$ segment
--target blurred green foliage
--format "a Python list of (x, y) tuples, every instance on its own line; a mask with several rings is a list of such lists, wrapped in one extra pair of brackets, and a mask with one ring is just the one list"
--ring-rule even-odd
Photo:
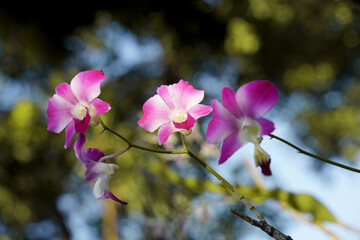
[[(209, 90), (204, 101), (208, 104), (210, 99), (219, 98), (210, 88), (212, 82), (202, 75), (214, 77), (220, 86), (229, 85), (234, 88), (250, 80), (267, 79), (275, 82), (281, 92), (281, 99), (278, 106), (279, 113), (286, 112), (291, 121), (302, 123), (297, 134), (316, 151), (326, 156), (340, 156), (354, 163), (359, 160), (360, 136), (360, 84), (359, 80), (360, 68), (359, 48), (360, 40), (359, 4), (351, 1), (308, 1), (252, 0), (244, 1), (224, 0), (184, 1), (174, 6), (172, 1), (119, 1), (108, 6), (88, 6), (87, 10), (75, 7), (67, 8), (60, 6), (52, 11), (44, 11), (40, 8), (22, 10), (17, 7), (7, 6), (0, 7), (0, 140), (0, 225), (6, 226), (0, 237), (19, 239), (48, 239), (57, 235), (67, 239), (74, 230), (66, 221), (66, 215), (57, 204), (62, 195), (70, 194), (82, 204), (87, 204), (78, 194), (91, 194), (91, 189), (84, 190), (83, 167), (75, 158), (72, 148), (64, 150), (64, 132), (59, 135), (46, 131), (46, 101), (54, 93), (54, 89), (60, 82), (69, 82), (78, 71), (102, 67), (109, 79), (102, 87), (101, 99), (111, 104), (112, 110), (102, 117), (107, 124), (133, 141), (157, 148), (157, 135), (148, 133), (135, 125), (141, 114), (141, 106), (155, 91), (159, 85), (172, 83), (184, 78), (198, 88)], [(148, 154), (139, 150), (133, 150), (113, 159), (121, 167), (110, 183), (112, 191), (121, 199), (130, 203), (127, 207), (118, 206), (119, 221), (133, 220), (132, 213), (141, 212), (145, 223), (140, 226), (144, 238), (164, 238), (175, 235), (180, 239), (196, 233), (184, 233), (181, 227), (188, 222), (206, 229), (203, 239), (210, 236), (232, 237), (243, 230), (228, 212), (228, 204), (222, 209), (224, 190), (217, 184), (213, 184), (203, 169), (182, 156), (172, 156)], [(282, 189), (267, 190), (245, 186), (238, 186), (242, 193), (259, 204), (270, 198), (286, 203), (297, 211), (311, 213), (314, 221), (336, 221), (322, 204), (310, 195), (288, 193)], [(132, 65), (126, 65), (130, 60), (117, 53), (120, 45), (126, 43), (126, 38), (113, 45), (121, 36), (128, 36), (136, 46), (145, 46), (149, 43), (159, 43), (161, 49), (160, 58), (149, 58), (150, 53), (143, 49), (137, 52), (137, 58), (145, 60)], [(107, 132), (101, 134), (101, 127), (96, 127), (87, 132), (87, 147), (96, 147), (109, 154), (117, 152), (125, 147), (124, 143)], [(207, 119), (201, 119), (198, 128), (188, 137), (197, 152), (209, 161), (218, 156), (218, 150), (203, 141), (204, 125)], [(209, 193), (215, 193), (216, 206), (211, 205), (222, 217), (213, 224), (211, 210), (202, 210), (196, 214), (202, 208), (195, 201)], [(56, 230), (41, 237), (33, 230), (26, 230), (31, 223), (42, 223), (49, 219)], [(180, 147), (176, 136), (163, 147), (171, 149)], [(87, 220), (92, 226), (100, 229), (98, 222), (101, 216), (94, 216), (95, 220)], [(263, 214), (270, 218), (277, 214), (260, 206)], [(290, 104), (296, 94), (301, 95), (302, 103)], [(124, 29), (116, 36), (115, 29)], [(197, 221), (190, 221), (194, 215)]]

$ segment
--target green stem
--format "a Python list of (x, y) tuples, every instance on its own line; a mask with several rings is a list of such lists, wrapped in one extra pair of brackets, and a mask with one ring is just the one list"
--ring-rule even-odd
[(188, 152), (187, 143), (186, 145), (185, 136), (184, 135), (180, 133), (182, 143), (184, 147), (184, 151)]
[(250, 210), (257, 216), (260, 221), (266, 222), (264, 218), (260, 213), (250, 202), (247, 198), (243, 195), (232, 185), (227, 181), (219, 174), (205, 162), (188, 149), (187, 145), (185, 141), (185, 137), (184, 135), (180, 133), (181, 139), (184, 147), (184, 151), (186, 151), (186, 154), (195, 160), (210, 173), (218, 179), (224, 186), (238, 197), (249, 209)]
[(336, 166), (342, 168), (355, 172), (360, 173), (360, 170), (346, 165), (341, 164), (320, 156), (313, 154), (302, 149), (287, 141), (275, 135), (271, 134), (267, 135), (272, 138), (274, 138), (284, 143), (297, 150), (299, 153), (310, 156), (311, 157), (319, 160)]
[(112, 133), (126, 142), (128, 145), (127, 151), (128, 150), (133, 147), (139, 149), (146, 151), (159, 153), (166, 154), (186, 154), (195, 160), (210, 173), (216, 177), (225, 187), (233, 193), (257, 216), (260, 221), (266, 222), (264, 218), (245, 196), (244, 196), (232, 185), (227, 181), (212, 168), (206, 163), (189, 150), (186, 144), (184, 135), (180, 134), (184, 149), (183, 151), (168, 151), (160, 149), (154, 149), (141, 146), (133, 143), (118, 133), (107, 127), (101, 119), (100, 120), (101, 125), (105, 129), (102, 131), (108, 131)]
[(187, 151), (187, 155), (188, 155), (198, 162), (201, 165), (209, 172), (217, 178), (224, 186), (238, 197), (257, 217), (260, 221), (266, 222), (264, 218), (260, 213), (250, 202), (247, 198), (243, 195), (232, 185), (227, 181), (219, 174), (212, 168), (206, 163), (199, 158), (193, 153), (189, 150)]
[(135, 148), (146, 151), (159, 153), (166, 154), (186, 154), (186, 152), (185, 150), (181, 151), (169, 151), (161, 149), (155, 149), (146, 147), (133, 143), (118, 133), (106, 126), (106, 125), (100, 118), (100, 124), (102, 125), (103, 129), (103, 131), (108, 131), (112, 133), (124, 141), (129, 145), (129, 148)]

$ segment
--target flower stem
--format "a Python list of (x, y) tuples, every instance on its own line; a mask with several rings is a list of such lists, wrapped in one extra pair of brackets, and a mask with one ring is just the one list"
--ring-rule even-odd
[(183, 151), (168, 151), (160, 149), (155, 149), (149, 148), (135, 144), (130, 141), (118, 133), (114, 131), (105, 125), (103, 121), (100, 119), (101, 126), (105, 129), (102, 131), (108, 131), (112, 133), (123, 140), (128, 144), (126, 151), (131, 148), (135, 148), (140, 149), (146, 151), (165, 154), (186, 154), (195, 160), (210, 173), (218, 179), (224, 186), (238, 197), (257, 217), (261, 222), (266, 222), (264, 218), (256, 208), (252, 205), (248, 199), (244, 196), (232, 185), (227, 181), (219, 174), (205, 162), (198, 157), (192, 152), (189, 150), (185, 141), (185, 136), (182, 134), (180, 134), (184, 149)]
[(99, 162), (102, 162), (106, 160), (107, 159), (115, 157), (122, 154), (127, 151), (131, 148), (129, 144), (128, 146), (119, 152), (109, 155), (107, 155), (99, 159)]
[(227, 181), (219, 174), (206, 163), (199, 158), (193, 153), (189, 150), (187, 150), (187, 155), (188, 155), (198, 162), (201, 165), (209, 172), (217, 178), (224, 186), (238, 197), (257, 217), (260, 221), (266, 222), (264, 218), (260, 213), (250, 202), (247, 198), (243, 195), (232, 185)]
[(100, 119), (100, 123), (104, 129), (102, 130), (104, 131), (108, 131), (115, 135), (124, 141), (129, 145), (129, 149), (131, 148), (135, 148), (146, 151), (159, 153), (166, 154), (186, 154), (186, 151), (169, 151), (161, 149), (155, 149), (142, 146), (131, 142), (131, 141), (124, 137), (120, 134), (111, 129)]
[(267, 135), (271, 138), (277, 139), (278, 140), (284, 143), (297, 150), (299, 153), (310, 156), (311, 157), (327, 163), (330, 164), (334, 165), (341, 168), (347, 169), (347, 170), (355, 172), (360, 173), (360, 170), (346, 165), (341, 164), (320, 156), (313, 154), (302, 149), (287, 141), (275, 135), (271, 134)]
[(184, 151), (188, 152), (187, 143), (186, 145), (185, 136), (184, 135), (180, 133), (182, 143), (184, 147)]

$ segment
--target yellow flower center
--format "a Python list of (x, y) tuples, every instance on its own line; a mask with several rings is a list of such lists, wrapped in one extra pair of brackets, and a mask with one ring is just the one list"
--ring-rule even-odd
[(71, 112), (74, 118), (81, 120), (83, 120), (89, 110), (89, 114), (91, 118), (93, 117), (95, 113), (95, 109), (91, 103), (78, 103), (78, 104), (74, 106), (71, 110)]
[(172, 112), (171, 117), (172, 121), (177, 122), (175, 123), (180, 123), (185, 121), (187, 118), (187, 112), (181, 109), (174, 109)]

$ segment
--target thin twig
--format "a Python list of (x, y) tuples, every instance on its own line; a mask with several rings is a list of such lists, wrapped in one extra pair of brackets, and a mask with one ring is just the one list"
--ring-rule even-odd
[(341, 168), (347, 169), (347, 170), (355, 172), (360, 173), (360, 169), (358, 169), (345, 165), (339, 163), (317, 155), (313, 154), (302, 149), (287, 141), (275, 135), (271, 134), (267, 135), (271, 138), (274, 138), (284, 143), (297, 150), (299, 153), (310, 156), (311, 157), (327, 163), (330, 164), (334, 165)]
[(292, 240), (292, 238), (290, 236), (286, 235), (269, 224), (267, 222), (263, 221), (257, 221), (246, 215), (240, 212), (233, 208), (230, 209), (231, 213), (232, 213), (244, 220), (252, 225), (257, 227), (259, 228), (270, 236), (277, 240)]
[(169, 151), (161, 149), (154, 149), (141, 146), (132, 142), (120, 134), (111, 129), (99, 118), (100, 120), (100, 124), (102, 125), (103, 129), (103, 131), (101, 132), (108, 131), (115, 135), (124, 141), (129, 145), (129, 149), (126, 150), (128, 150), (131, 148), (136, 148), (141, 150), (148, 151), (165, 154), (186, 154), (186, 151)]

